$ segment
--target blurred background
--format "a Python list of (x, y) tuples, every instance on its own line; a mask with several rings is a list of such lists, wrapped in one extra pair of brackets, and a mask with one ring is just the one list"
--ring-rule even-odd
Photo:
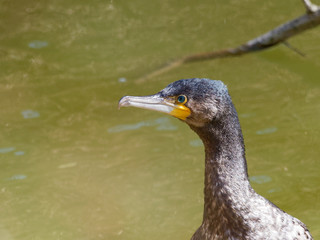
[(135, 109), (117, 109), (117, 102), (124, 95), (146, 95), (156, 93), (170, 83), (181, 78), (204, 77), (223, 80), (228, 86), (239, 115), (244, 134), (250, 179), (255, 190), (295, 217), (306, 223), (315, 239), (320, 238), (320, 163), (319, 159), (320, 109), (320, 28), (311, 29), (293, 38), (288, 42), (303, 53), (303, 57), (283, 45), (264, 51), (237, 57), (187, 64), (146, 81), (136, 81), (170, 60), (193, 53), (237, 46), (285, 22), (306, 13), (301, 1), (215, 0), (192, 1), (144, 0), (42, 1), (0, 0), (0, 216), (0, 240), (34, 240), (159, 239), (190, 239), (202, 220), (204, 161), (203, 146), (197, 136), (178, 120), (159, 113)]

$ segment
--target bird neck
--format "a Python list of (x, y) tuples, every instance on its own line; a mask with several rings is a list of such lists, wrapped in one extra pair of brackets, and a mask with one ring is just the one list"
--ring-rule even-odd
[[(230, 112), (224, 116), (223, 121), (216, 120), (202, 127), (195, 128), (191, 127), (200, 137), (204, 143), (205, 151), (205, 172), (204, 209), (203, 222), (202, 227), (206, 227), (212, 231), (224, 233), (225, 231), (233, 232), (232, 227), (233, 225), (236, 231), (240, 229), (246, 230), (245, 222), (241, 213), (246, 206), (252, 192), (253, 191), (248, 180), (247, 167), (245, 157), (245, 151), (242, 133), (236, 111), (233, 107)], [(234, 232), (235, 235), (240, 234), (244, 234)]]

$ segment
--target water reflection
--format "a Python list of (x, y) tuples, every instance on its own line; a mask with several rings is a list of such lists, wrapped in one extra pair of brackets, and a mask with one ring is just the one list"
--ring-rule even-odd
[(23, 110), (21, 113), (22, 115), (25, 119), (36, 118), (40, 117), (40, 113), (36, 111), (28, 109), (29, 110)]
[(270, 134), (275, 132), (279, 129), (276, 127), (269, 127), (271, 128), (267, 128), (256, 131), (257, 136), (258, 135), (261, 135)]
[(139, 129), (143, 127), (156, 127), (156, 130), (161, 131), (173, 131), (177, 129), (177, 125), (176, 127), (171, 121), (170, 118), (166, 117), (162, 117), (160, 118), (159, 118), (152, 120), (143, 121), (131, 124), (124, 124), (112, 127), (108, 129), (109, 134), (110, 133), (114, 133), (126, 131), (135, 130)]
[(281, 188), (273, 188), (269, 190), (266, 192), (271, 193), (282, 192)]
[(271, 181), (272, 179), (271, 177), (263, 175), (259, 175), (261, 176), (251, 176), (250, 175), (249, 180), (252, 182), (260, 184), (266, 183)]
[(238, 115), (240, 116), (238, 117), (243, 118), (250, 118), (255, 116), (255, 114), (253, 113), (243, 113)]
[(27, 45), (31, 48), (38, 49), (44, 48), (48, 46), (48, 43), (49, 42), (36, 40), (31, 42)]
[(77, 166), (77, 162), (72, 162), (68, 163), (62, 164), (57, 167), (60, 169), (71, 168)]
[(21, 156), (25, 154), (25, 152), (23, 151), (17, 151), (13, 153), (17, 156)]
[(11, 177), (6, 180), (23, 180), (27, 178), (27, 176), (26, 175), (18, 174), (19, 175), (14, 175)]
[(198, 147), (203, 146), (203, 144), (201, 140), (199, 139), (194, 139), (196, 140), (191, 140), (189, 143), (190, 146), (194, 147)]
[(119, 78), (118, 81), (119, 83), (123, 83), (127, 82), (127, 79), (123, 77)]
[(15, 150), (15, 147), (7, 147), (5, 148), (0, 148), (0, 153), (7, 153), (11, 152)]

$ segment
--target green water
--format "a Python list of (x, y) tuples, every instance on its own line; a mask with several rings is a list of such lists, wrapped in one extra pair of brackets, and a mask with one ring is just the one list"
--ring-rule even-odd
[(304, 53), (306, 58), (283, 46), (241, 57), (188, 64), (141, 83), (136, 80), (171, 59), (196, 52), (235, 46), (303, 13), (304, 9), (300, 1), (284, 2), (274, 1), (159, 1), (101, 1), (8, 1), (0, 0), (0, 191), (0, 240), (149, 239), (189, 239), (201, 222), (203, 205), (203, 149), (195, 134), (179, 121), (157, 113), (135, 109), (117, 110), (117, 101), (124, 95), (143, 95), (155, 93), (174, 80), (192, 77), (205, 77), (222, 80), (227, 84), (239, 113), (245, 139), (248, 164), (253, 187), (261, 194), (308, 225), (315, 239), (320, 238), (320, 163), (319, 159), (320, 107), (320, 66), (319, 27), (291, 39), (290, 43)]

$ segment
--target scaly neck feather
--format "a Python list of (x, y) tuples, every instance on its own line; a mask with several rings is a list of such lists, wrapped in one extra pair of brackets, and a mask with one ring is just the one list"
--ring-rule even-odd
[(247, 168), (245, 157), (245, 151), (242, 133), (236, 111), (232, 105), (231, 110), (218, 120), (214, 119), (212, 122), (207, 124), (202, 127), (196, 127), (190, 126), (199, 136), (203, 141), (205, 149), (205, 170), (204, 209), (203, 222), (198, 231), (202, 231), (207, 233), (211, 231), (214, 236), (237, 237), (241, 238), (245, 236), (248, 228), (242, 214), (246, 212), (246, 204), (253, 192), (248, 179)]

